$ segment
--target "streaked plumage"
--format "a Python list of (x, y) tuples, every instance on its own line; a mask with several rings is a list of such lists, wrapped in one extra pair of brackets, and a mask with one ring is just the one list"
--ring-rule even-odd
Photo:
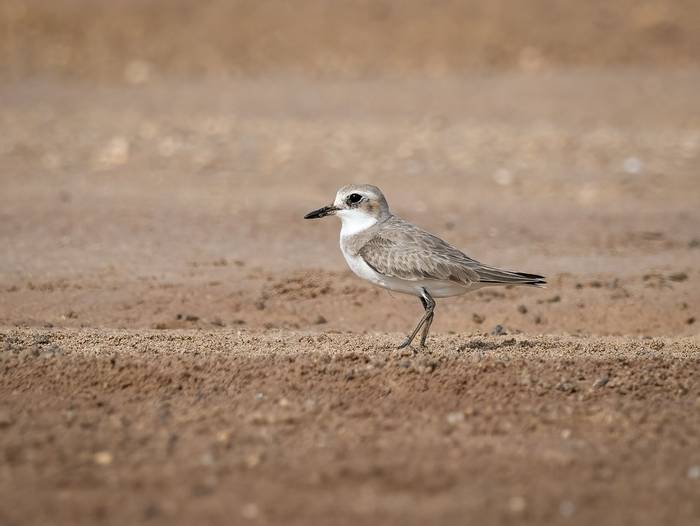
[(440, 298), (458, 295), (487, 286), (500, 285), (521, 285), (540, 286), (546, 283), (544, 277), (538, 275), (504, 270), (482, 264), (466, 255), (443, 240), (392, 214), (381, 191), (376, 187), (369, 185), (349, 185), (340, 189), (333, 204), (307, 214), (306, 218), (315, 218), (335, 214), (340, 216), (343, 223), (340, 238), (341, 250), (351, 270), (357, 275), (377, 285), (399, 292), (415, 295), (420, 298), (426, 312), (414, 331), (400, 347), (410, 344), (421, 326), (425, 324), (421, 342), (424, 346), (433, 315), (433, 297)]

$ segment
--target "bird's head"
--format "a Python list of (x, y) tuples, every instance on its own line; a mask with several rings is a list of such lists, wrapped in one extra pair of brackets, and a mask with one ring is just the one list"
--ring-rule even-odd
[(387, 202), (380, 189), (375, 186), (363, 184), (364, 185), (346, 185), (338, 190), (333, 204), (317, 209), (305, 215), (304, 219), (313, 219), (320, 218), (330, 215), (338, 215), (343, 222), (344, 227), (348, 225), (356, 225), (361, 230), (386, 219), (391, 215)]

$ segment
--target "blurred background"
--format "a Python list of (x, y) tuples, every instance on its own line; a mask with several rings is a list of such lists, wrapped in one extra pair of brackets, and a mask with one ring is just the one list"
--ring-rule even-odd
[[(401, 330), (414, 318), (416, 306), (406, 298), (395, 311), (395, 299), (350, 277), (337, 247), (338, 223), (301, 221), (304, 212), (330, 202), (338, 186), (355, 181), (380, 185), (396, 212), (445, 237), (474, 257), (491, 264), (550, 275), (553, 289), (549, 304), (511, 290), (505, 296), (455, 300), (437, 322), (435, 330), (479, 330), (499, 322), (524, 331), (678, 334), (695, 333), (696, 273), (700, 145), (700, 4), (694, 0), (490, 1), (342, 1), (2, 0), (0, 7), (0, 236), (12, 247), (0, 257), (1, 323), (134, 327), (227, 326)], [(385, 301), (383, 318), (362, 308), (346, 310), (348, 297), (357, 304)], [(517, 311), (519, 300), (534, 302)]]
[(49, 74), (84, 79), (138, 83), (162, 76), (199, 77), (256, 76), (281, 73), (344, 78), (413, 74), (439, 76), (478, 70), (532, 70), (577, 66), (648, 66), (673, 67), (696, 66), (700, 60), (700, 7), (692, 0), (631, 0), (572, 2), (561, 0), (494, 1), (472, 0), (373, 0), (296, 0), (213, 0), (194, 2), (183, 0), (122, 0), (115, 2), (88, 0), (4, 0), (0, 16), (1, 27), (0, 64), (4, 73), (14, 78)]

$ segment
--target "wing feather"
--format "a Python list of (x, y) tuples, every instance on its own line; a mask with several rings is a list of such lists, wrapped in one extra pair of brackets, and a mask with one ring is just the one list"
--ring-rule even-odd
[(440, 239), (416, 228), (399, 232), (392, 232), (390, 236), (379, 233), (367, 241), (359, 251), (360, 255), (369, 266), (382, 275), (413, 281), (428, 279), (456, 282), (467, 286), (480, 280), (478, 274), (468, 263), (472, 260)]
[(422, 230), (394, 216), (390, 225), (378, 231), (363, 244), (358, 253), (369, 266), (382, 275), (413, 281), (428, 279), (450, 281), (467, 286), (480, 282), (487, 284), (517, 284), (538, 285), (546, 283), (541, 276), (508, 271), (483, 265), (436, 236)]

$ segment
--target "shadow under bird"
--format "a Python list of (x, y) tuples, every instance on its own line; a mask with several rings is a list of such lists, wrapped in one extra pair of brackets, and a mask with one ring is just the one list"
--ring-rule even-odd
[(546, 282), (545, 277), (538, 275), (504, 270), (482, 264), (466, 255), (443, 240), (392, 214), (380, 189), (371, 185), (348, 185), (339, 189), (333, 203), (306, 214), (304, 219), (316, 219), (331, 215), (338, 215), (342, 222), (340, 237), (340, 248), (350, 269), (358, 276), (374, 284), (391, 290), (416, 296), (420, 299), (425, 311), (414, 330), (397, 348), (403, 348), (411, 344), (422, 327), (420, 346), (424, 347), (434, 315), (435, 299), (459, 295), (488, 286), (503, 285), (543, 286)]

